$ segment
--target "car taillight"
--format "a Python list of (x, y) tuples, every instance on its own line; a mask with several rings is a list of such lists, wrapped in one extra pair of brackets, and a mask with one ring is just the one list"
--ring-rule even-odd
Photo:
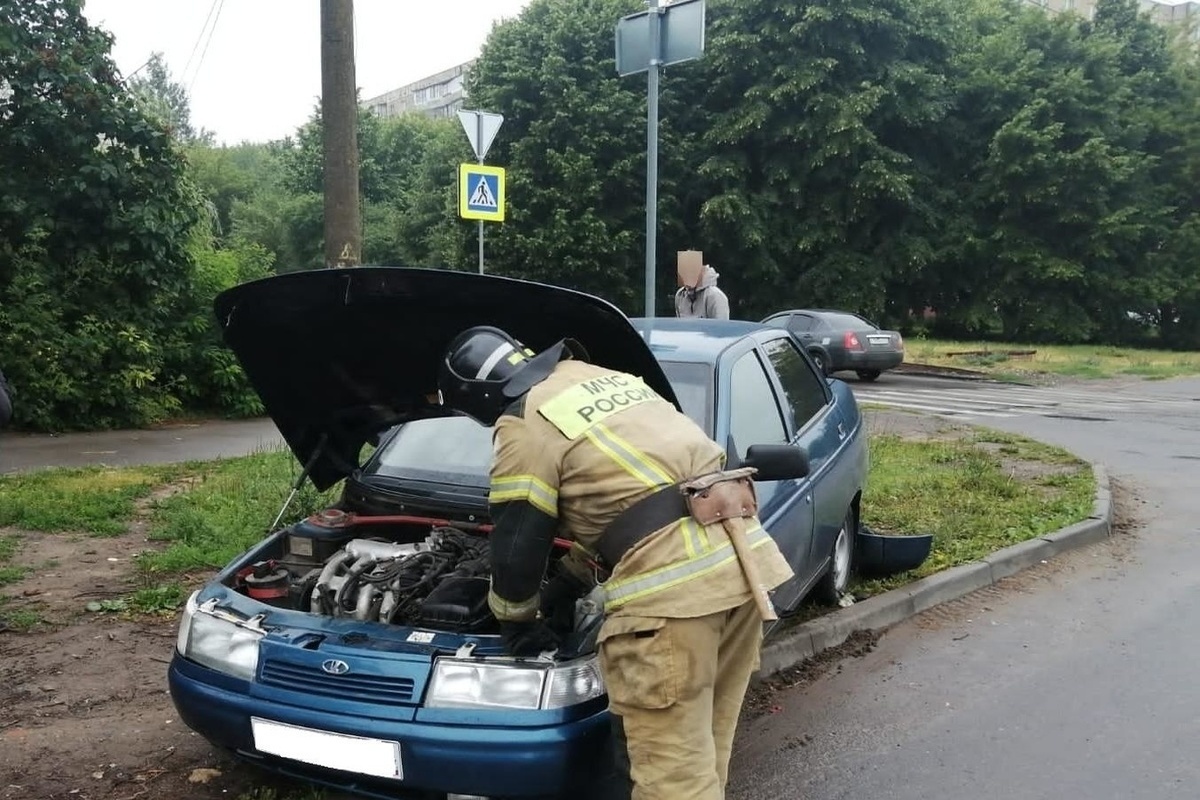
[(851, 331), (849, 331), (844, 334), (844, 347), (849, 350), (862, 350), (862, 345), (856, 334)]

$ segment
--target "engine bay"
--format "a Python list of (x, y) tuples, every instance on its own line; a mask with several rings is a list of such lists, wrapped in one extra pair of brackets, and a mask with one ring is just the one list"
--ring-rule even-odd
[(466, 633), (493, 633), (499, 628), (487, 605), (489, 579), (488, 525), (407, 516), (365, 517), (335, 509), (327, 509), (283, 530), (274, 546), (260, 559), (234, 573), (231, 588), (269, 605), (325, 616)]

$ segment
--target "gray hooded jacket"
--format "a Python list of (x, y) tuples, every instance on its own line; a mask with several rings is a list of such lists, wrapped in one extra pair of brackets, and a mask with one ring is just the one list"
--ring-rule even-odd
[(680, 318), (692, 318), (729, 319), (729, 304), (727, 296), (716, 286), (719, 275), (710, 265), (706, 265), (697, 288), (681, 287), (675, 294), (676, 315)]

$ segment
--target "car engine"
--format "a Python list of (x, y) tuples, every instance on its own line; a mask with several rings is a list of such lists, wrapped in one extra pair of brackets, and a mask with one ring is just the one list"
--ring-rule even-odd
[(312, 613), (389, 623), (430, 625), (458, 630), (469, 630), (484, 621), (488, 583), (488, 541), (453, 528), (435, 528), (423, 543), (399, 544), (372, 539), (353, 539), (330, 559), (313, 581), (311, 572), (307, 579), (313, 583), (309, 599), (309, 609)]
[(278, 555), (243, 568), (234, 576), (234, 588), (267, 604), (320, 615), (452, 631), (481, 633), (494, 631), (497, 625), (488, 607), (489, 545), (486, 537), (434, 519), (381, 526), (382, 518), (361, 518), (331, 508), (282, 532)]

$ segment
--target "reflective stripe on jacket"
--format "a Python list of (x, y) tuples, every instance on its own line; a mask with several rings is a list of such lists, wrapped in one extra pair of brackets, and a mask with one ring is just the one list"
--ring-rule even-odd
[[(493, 506), (493, 586), (488, 602), (499, 619), (528, 619), (536, 613), (541, 575), (554, 533), (593, 549), (602, 532), (621, 511), (661, 487), (721, 468), (725, 453), (696, 424), (635, 377), (579, 361), (564, 361), (528, 394), (519, 408), (501, 417), (496, 426), (490, 502)], [(619, 561), (606, 585), (607, 612), (669, 617), (691, 617), (715, 613), (747, 602), (751, 596), (723, 525), (701, 526), (686, 516), (640, 541)], [(793, 575), (777, 547), (756, 520), (749, 520), (748, 535), (764, 581), (773, 588)], [(574, 554), (566, 556), (571, 571), (582, 577), (587, 569)]]

